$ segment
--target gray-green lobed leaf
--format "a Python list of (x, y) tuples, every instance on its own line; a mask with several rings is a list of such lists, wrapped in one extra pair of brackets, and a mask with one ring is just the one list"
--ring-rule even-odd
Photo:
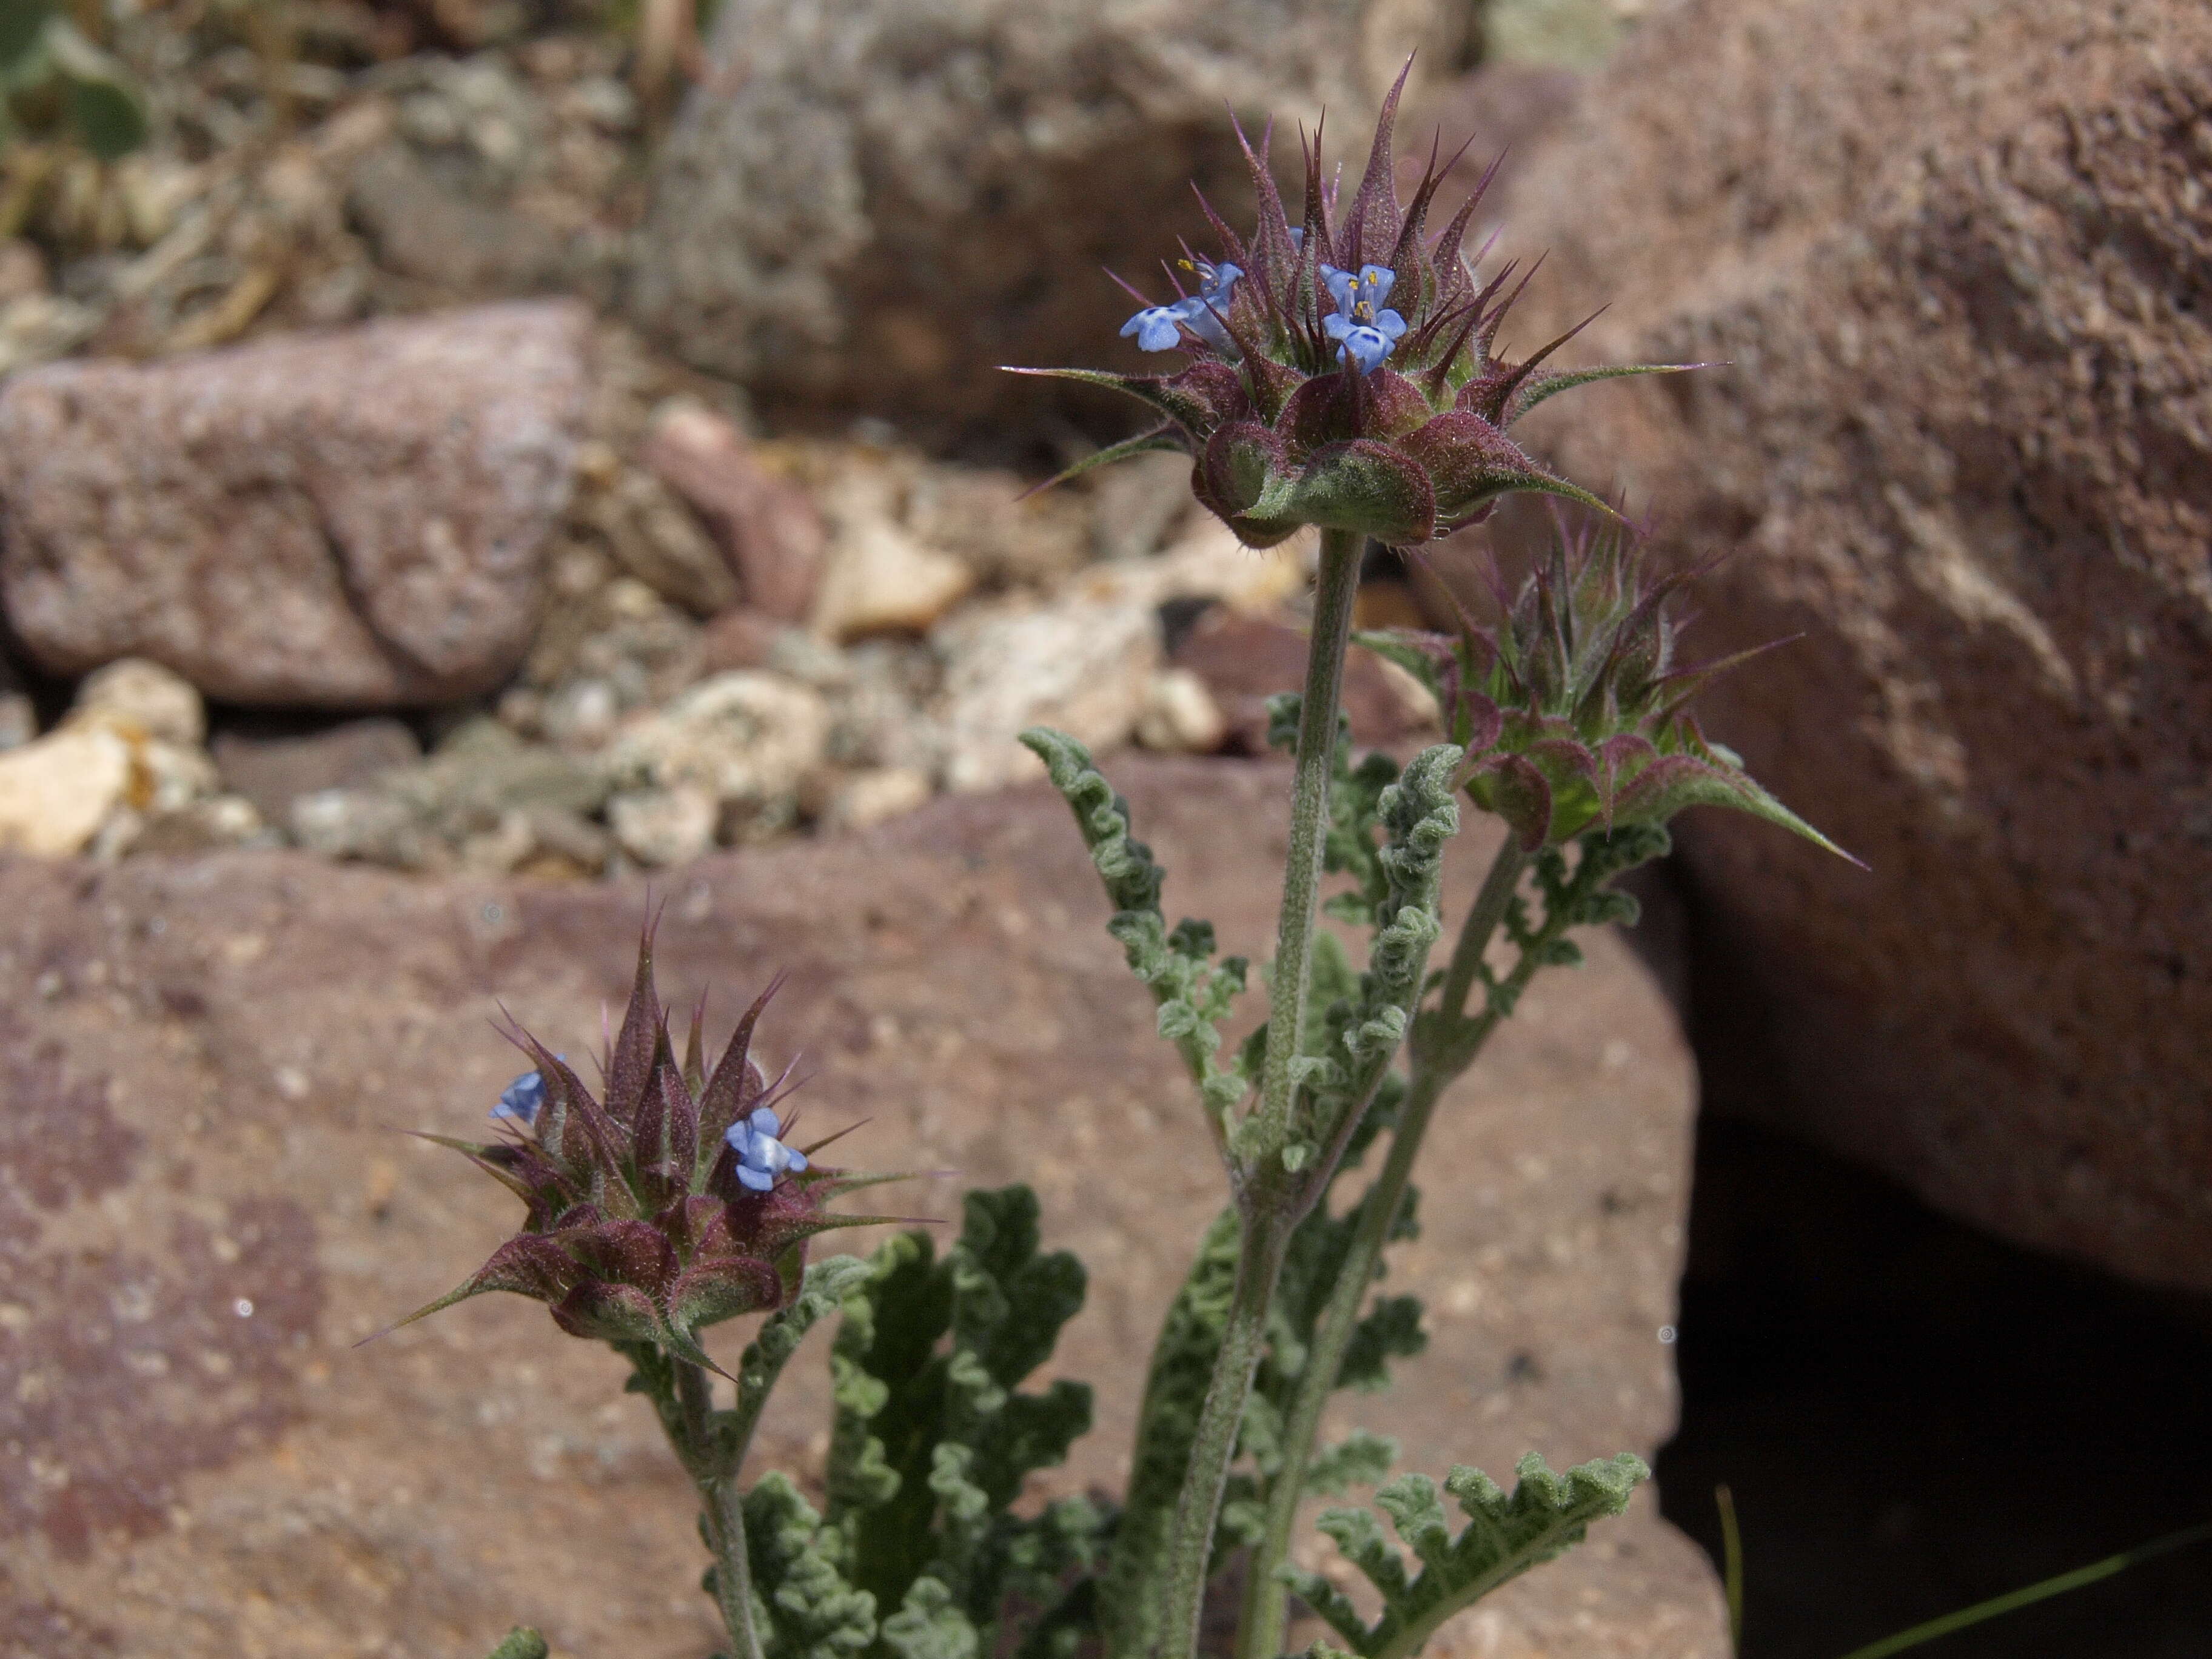
[(1391, 1543), (1371, 1511), (1340, 1507), (1325, 1511), (1319, 1524), (1382, 1595), (1382, 1613), (1370, 1626), (1344, 1592), (1322, 1575), (1285, 1568), (1285, 1577), (1362, 1659), (1398, 1659), (1418, 1651), (1440, 1625), (1493, 1589), (1581, 1541), (1591, 1521), (1624, 1512), (1636, 1486), (1650, 1474), (1642, 1460), (1626, 1454), (1555, 1474), (1534, 1453), (1518, 1465), (1516, 1488), (1507, 1495), (1478, 1469), (1455, 1467), (1443, 1485), (1468, 1522), (1455, 1538), (1434, 1481), (1418, 1474), (1405, 1475), (1378, 1491), (1376, 1499), (1413, 1560)]
[(1070, 1622), (1061, 1608), (1096, 1558), (1104, 1519), (1088, 1504), (1056, 1503), (1030, 1519), (1012, 1513), (1030, 1473), (1060, 1462), (1091, 1419), (1088, 1387), (1060, 1379), (1039, 1394), (1018, 1387), (1050, 1355), (1060, 1329), (1084, 1301), (1084, 1270), (1068, 1253), (1041, 1251), (1036, 1200), (1025, 1186), (967, 1194), (961, 1238), (938, 1261), (926, 1235), (908, 1232), (886, 1242), (845, 1303), (846, 1319), (831, 1358), (836, 1415), (827, 1473), (830, 1522), (855, 1565), (855, 1584), (892, 1611), (882, 1622), (881, 1648), (904, 1659), (962, 1659)]

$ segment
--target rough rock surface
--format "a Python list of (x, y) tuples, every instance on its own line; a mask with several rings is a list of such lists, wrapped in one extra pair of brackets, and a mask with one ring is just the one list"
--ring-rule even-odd
[(7, 750), (0, 758), (0, 849), (54, 857), (83, 851), (112, 813), (128, 801), (133, 781), (133, 745), (125, 737), (102, 726), (65, 728)]
[(61, 363), (15, 378), (0, 397), (0, 598), (21, 640), (49, 671), (76, 674), (125, 654), (149, 657), (179, 672), (209, 696), (242, 704), (359, 708), (451, 701), (496, 685), (526, 650), (540, 602), (542, 544), (569, 491), (572, 449), (582, 410), (586, 314), (570, 301), (494, 307), (257, 345), (143, 368), (112, 362)]
[[(1267, 697), (1301, 684), (1309, 650), (1307, 633), (1279, 622), (1240, 613), (1224, 605), (1210, 608), (1197, 617), (1171, 653), (1171, 662), (1201, 682), (1218, 703), (1227, 723), (1227, 735), (1240, 752), (1256, 756), (1267, 752)], [(1419, 728), (1406, 700), (1386, 674), (1382, 660), (1356, 645), (1347, 653), (1342, 699), (1354, 738), (1363, 744), (1387, 745)]]
[[(489, 881), (417, 882), (267, 853), (91, 869), (1, 861), (0, 1115), (0, 1640), (57, 1659), (149, 1650), (169, 1656), (479, 1654), (516, 1619), (540, 1623), (562, 1656), (700, 1654), (713, 1641), (685, 1483), (611, 1355), (558, 1336), (539, 1308), (489, 1297), (358, 1350), (350, 1345), (465, 1273), (506, 1230), (513, 1200), (458, 1158), (397, 1132), (471, 1133), (517, 1062), (489, 1028), (500, 1004), (556, 1042), (594, 1042), (602, 999), (622, 996), (644, 893)], [(943, 802), (870, 836), (708, 862), (671, 887), (659, 944), (664, 989), (680, 1003), (711, 984), (724, 1018), (776, 968), (790, 972), (763, 1039), (771, 1060), (806, 1052), (810, 1121), (872, 1121), (850, 1145), (854, 1159), (1039, 1187), (1049, 1241), (1085, 1255), (1092, 1287), (1055, 1363), (1099, 1384), (1100, 1422), (1054, 1486), (1118, 1483), (1145, 1354), (1188, 1249), (1220, 1201), (1219, 1179), (1145, 991), (1127, 976), (1065, 806), (1042, 792)], [(1395, 1258), (1391, 1284), (1427, 1297), (1434, 1340), (1390, 1394), (1340, 1400), (1333, 1433), (1355, 1419), (1401, 1437), (1409, 1465), (1437, 1473), (1456, 1458), (1501, 1473), (1532, 1445), (1559, 1464), (1661, 1440), (1674, 1417), (1666, 1323), (1681, 1247), (1692, 1087), (1689, 1061), (1663, 1000), (1617, 939), (1598, 937), (1586, 973), (1540, 981), (1480, 1073), (1446, 1104), (1425, 1169), (1425, 1237)], [(1581, 1550), (1505, 1589), (1430, 1650), (1469, 1659), (1718, 1659), (1727, 1636), (1712, 1576), (1647, 1497)], [(1229, 947), (1261, 949), (1273, 925), (1252, 837), (1278, 835), (1286, 775), (1276, 766), (1126, 760), (1115, 769), (1169, 868), (1174, 906), (1214, 917)], [(819, 1334), (795, 1361), (763, 1431), (761, 1459), (819, 1478), (827, 1366)], [(1449, 890), (1464, 903), (1485, 848), (1463, 843), (1448, 866)], [(916, 1213), (952, 1212), (950, 1182), (908, 1191)]]
[(367, 785), (382, 773), (419, 763), (423, 757), (420, 742), (406, 725), (386, 717), (349, 721), (322, 731), (302, 734), (228, 732), (217, 736), (211, 754), (225, 787), (249, 799), (264, 817), (279, 823), (288, 820), (293, 801), (302, 795), (325, 790)]
[(949, 737), (944, 781), (951, 791), (988, 790), (1042, 775), (1042, 764), (1017, 739), (1031, 725), (1049, 725), (1097, 750), (1117, 747), (1128, 739), (1147, 707), (1163, 650), (1157, 611), (1140, 601), (1075, 599), (1044, 609), (1012, 603), (969, 611), (947, 622), (932, 641), (948, 662), (941, 715)]
[(1242, 216), (1250, 191), (1226, 119), (1231, 105), (1257, 130), (1273, 114), (1286, 135), (1327, 105), (1331, 129), (1357, 133), (1410, 51), (1449, 64), (1473, 14), (1467, 7), (1383, 0), (1241, 0), (1196, 8), (1151, 0), (969, 0), (923, 8), (884, 3), (823, 9), (734, 0), (717, 15), (709, 70), (663, 150), (633, 288), (635, 314), (684, 354), (767, 395), (955, 428), (998, 411), (1044, 407), (1051, 389), (999, 374), (998, 365), (1101, 362), (1128, 306), (1098, 270), (1103, 263), (1143, 283), (1206, 227), (1189, 190), (1194, 179), (1226, 212)]
[(756, 612), (790, 623), (808, 616), (820, 575), (825, 532), (811, 501), (801, 490), (766, 471), (752, 456), (749, 444), (729, 421), (695, 402), (675, 400), (656, 413), (641, 447), (641, 458), (663, 483), (683, 496), (712, 528), (727, 562), (742, 578), (744, 601)]
[(1869, 877), (1752, 823), (1706, 814), (1683, 827), (1717, 974), (1709, 1014), (1721, 1049), (1771, 1037), (1779, 1070), (1729, 1091), (1745, 1106), (1898, 1175), (1929, 1200), (2021, 1241), (2074, 1252), (2141, 1278), (2212, 1289), (2212, 951), (2202, 920), (2212, 879), (2212, 12), (2190, 0), (2121, 0), (2106, 8), (1692, 1), (1654, 19), (1589, 91), (1575, 131), (1531, 166), (1512, 217), (1515, 242), (1553, 250), (1532, 296), (1565, 320), (1611, 301), (1577, 361), (1643, 357), (1729, 366), (1583, 397), (1541, 437), (1583, 481), (1648, 502), (1674, 556), (1730, 552), (1705, 600), (1704, 652), (1806, 635), (1711, 695), (1707, 726), (1787, 800), (1873, 866)]

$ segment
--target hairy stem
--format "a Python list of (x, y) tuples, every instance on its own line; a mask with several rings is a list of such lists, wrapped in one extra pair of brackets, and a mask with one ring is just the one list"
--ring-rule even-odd
[(753, 1623), (750, 1568), (736, 1462), (716, 1443), (710, 1381), (703, 1368), (684, 1360), (675, 1361), (678, 1413), (671, 1428), (680, 1456), (701, 1497), (715, 1565), (714, 1579), (717, 1601), (732, 1646), (732, 1659), (762, 1659), (762, 1648)]
[(1357, 532), (1324, 529), (1297, 739), (1289, 841), (1270, 998), (1270, 1013), (1252, 1161), (1234, 1170), (1243, 1231), (1231, 1305), (1193, 1443), (1173, 1531), (1162, 1655), (1196, 1657), (1207, 1570), (1222, 1498), (1261, 1348), (1298, 1195), (1280, 1159), (1290, 1138), (1295, 1085), (1292, 1073), (1310, 994), (1310, 945), (1316, 919), (1333, 779), (1344, 661), (1364, 541)]
[(1221, 1343), (1194, 1437), (1189, 1466), (1180, 1498), (1169, 1557), (1170, 1573), (1160, 1655), (1197, 1657), (1208, 1565), (1223, 1494), (1266, 1334), (1268, 1311), (1280, 1270), (1290, 1228), (1267, 1212), (1255, 1211), (1245, 1219), (1235, 1288)]
[(1468, 997), (1491, 939), (1505, 915), (1527, 860), (1516, 837), (1509, 831), (1496, 856), (1455, 948), (1438, 1006), (1443, 1019), (1455, 1023), (1462, 1016)]
[(1288, 852), (1270, 994), (1271, 1012), (1262, 1071), (1257, 1142), (1261, 1159), (1277, 1158), (1289, 1139), (1294, 1090), (1291, 1072), (1304, 1025), (1310, 987), (1310, 950), (1322, 872), (1325, 833), (1328, 820), (1344, 660), (1358, 584), (1363, 538), (1353, 532), (1326, 529), (1322, 536), (1307, 672), (1300, 714)]
[[(1305, 1476), (1327, 1402), (1334, 1385), (1383, 1249), (1397, 1218), (1433, 1109), (1444, 1088), (1470, 1065), (1496, 1021), (1485, 1011), (1445, 1060), (1418, 1053), (1384, 1168), (1364, 1200), (1360, 1223), (1316, 1329), (1282, 1437), (1283, 1462), (1270, 1486), (1265, 1532), (1249, 1564), (1237, 1659), (1273, 1659), (1280, 1651), (1286, 1625), (1286, 1589), (1276, 1571), (1287, 1558)], [(1503, 919), (1526, 861), (1516, 839), (1509, 835), (1493, 861), (1457, 941), (1437, 1018), (1455, 1028), (1462, 1024), (1465, 1000), (1486, 946)]]

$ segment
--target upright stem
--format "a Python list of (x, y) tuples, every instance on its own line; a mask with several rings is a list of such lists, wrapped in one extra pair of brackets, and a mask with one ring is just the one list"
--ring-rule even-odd
[[(1320, 1425), (1383, 1249), (1395, 1224), (1434, 1108), (1444, 1088), (1471, 1063), (1494, 1022), (1485, 1014), (1468, 1047), (1445, 1058), (1416, 1049), (1409, 1085), (1382, 1171), (1365, 1200), (1358, 1227), (1317, 1326), (1281, 1441), (1283, 1461), (1271, 1485), (1264, 1534), (1248, 1565), (1237, 1659), (1273, 1659), (1280, 1652), (1286, 1625), (1286, 1589), (1276, 1572), (1287, 1556), (1306, 1474)], [(1442, 1004), (1432, 1017), (1455, 1030), (1484, 951), (1506, 912), (1526, 860), (1516, 839), (1509, 836), (1497, 854), (1461, 933), (1447, 976)]]
[(1455, 1023), (1462, 1015), (1467, 1000), (1492, 935), (1504, 917), (1528, 859), (1516, 836), (1510, 831), (1497, 854), (1455, 949), (1439, 1003), (1439, 1015), (1446, 1023)]
[(1161, 1653), (1196, 1659), (1209, 1561), (1222, 1498), (1256, 1367), (1264, 1346), (1267, 1316), (1290, 1229), (1272, 1215), (1256, 1212), (1245, 1217), (1244, 1243), (1222, 1342), (1194, 1437), (1189, 1466), (1178, 1507), (1169, 1555), (1171, 1571)]
[(1290, 1139), (1294, 1088), (1291, 1074), (1309, 998), (1310, 952), (1329, 812), (1343, 669), (1364, 538), (1356, 532), (1324, 529), (1297, 740), (1288, 849), (1270, 999), (1270, 1013), (1252, 1161), (1237, 1171), (1243, 1231), (1237, 1278), (1224, 1331), (1195, 1432), (1172, 1536), (1162, 1659), (1197, 1656), (1207, 1569), (1222, 1498), (1265, 1335), (1267, 1316), (1295, 1215), (1282, 1153)]
[(736, 1463), (715, 1445), (710, 1380), (702, 1368), (688, 1361), (675, 1361), (682, 1442), (678, 1448), (702, 1501), (715, 1564), (714, 1581), (718, 1603), (732, 1649), (732, 1659), (762, 1659), (762, 1648), (753, 1623), (750, 1566)]
[(1262, 1072), (1258, 1138), (1263, 1158), (1277, 1158), (1289, 1138), (1292, 1100), (1291, 1063), (1297, 1053), (1310, 987), (1310, 954), (1329, 811), (1343, 668), (1358, 582), (1363, 538), (1354, 532), (1326, 529), (1322, 544), (1307, 673), (1299, 722), (1289, 844), (1270, 996), (1271, 1013)]

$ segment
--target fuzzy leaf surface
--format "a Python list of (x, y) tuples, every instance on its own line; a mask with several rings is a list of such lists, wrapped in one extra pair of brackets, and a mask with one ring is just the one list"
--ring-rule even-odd
[(1558, 1474), (1533, 1452), (1518, 1465), (1516, 1489), (1509, 1495), (1476, 1468), (1455, 1466), (1443, 1485), (1468, 1522), (1454, 1538), (1436, 1483), (1425, 1475), (1407, 1474), (1383, 1487), (1376, 1496), (1412, 1561), (1386, 1538), (1372, 1511), (1344, 1508), (1326, 1510), (1319, 1524), (1382, 1595), (1384, 1611), (1370, 1626), (1343, 1592), (1321, 1574), (1285, 1569), (1285, 1577), (1362, 1659), (1397, 1659), (1417, 1651), (1444, 1621), (1492, 1589), (1581, 1541), (1592, 1521), (1624, 1512), (1637, 1485), (1650, 1477), (1649, 1468), (1632, 1454), (1589, 1462)]

